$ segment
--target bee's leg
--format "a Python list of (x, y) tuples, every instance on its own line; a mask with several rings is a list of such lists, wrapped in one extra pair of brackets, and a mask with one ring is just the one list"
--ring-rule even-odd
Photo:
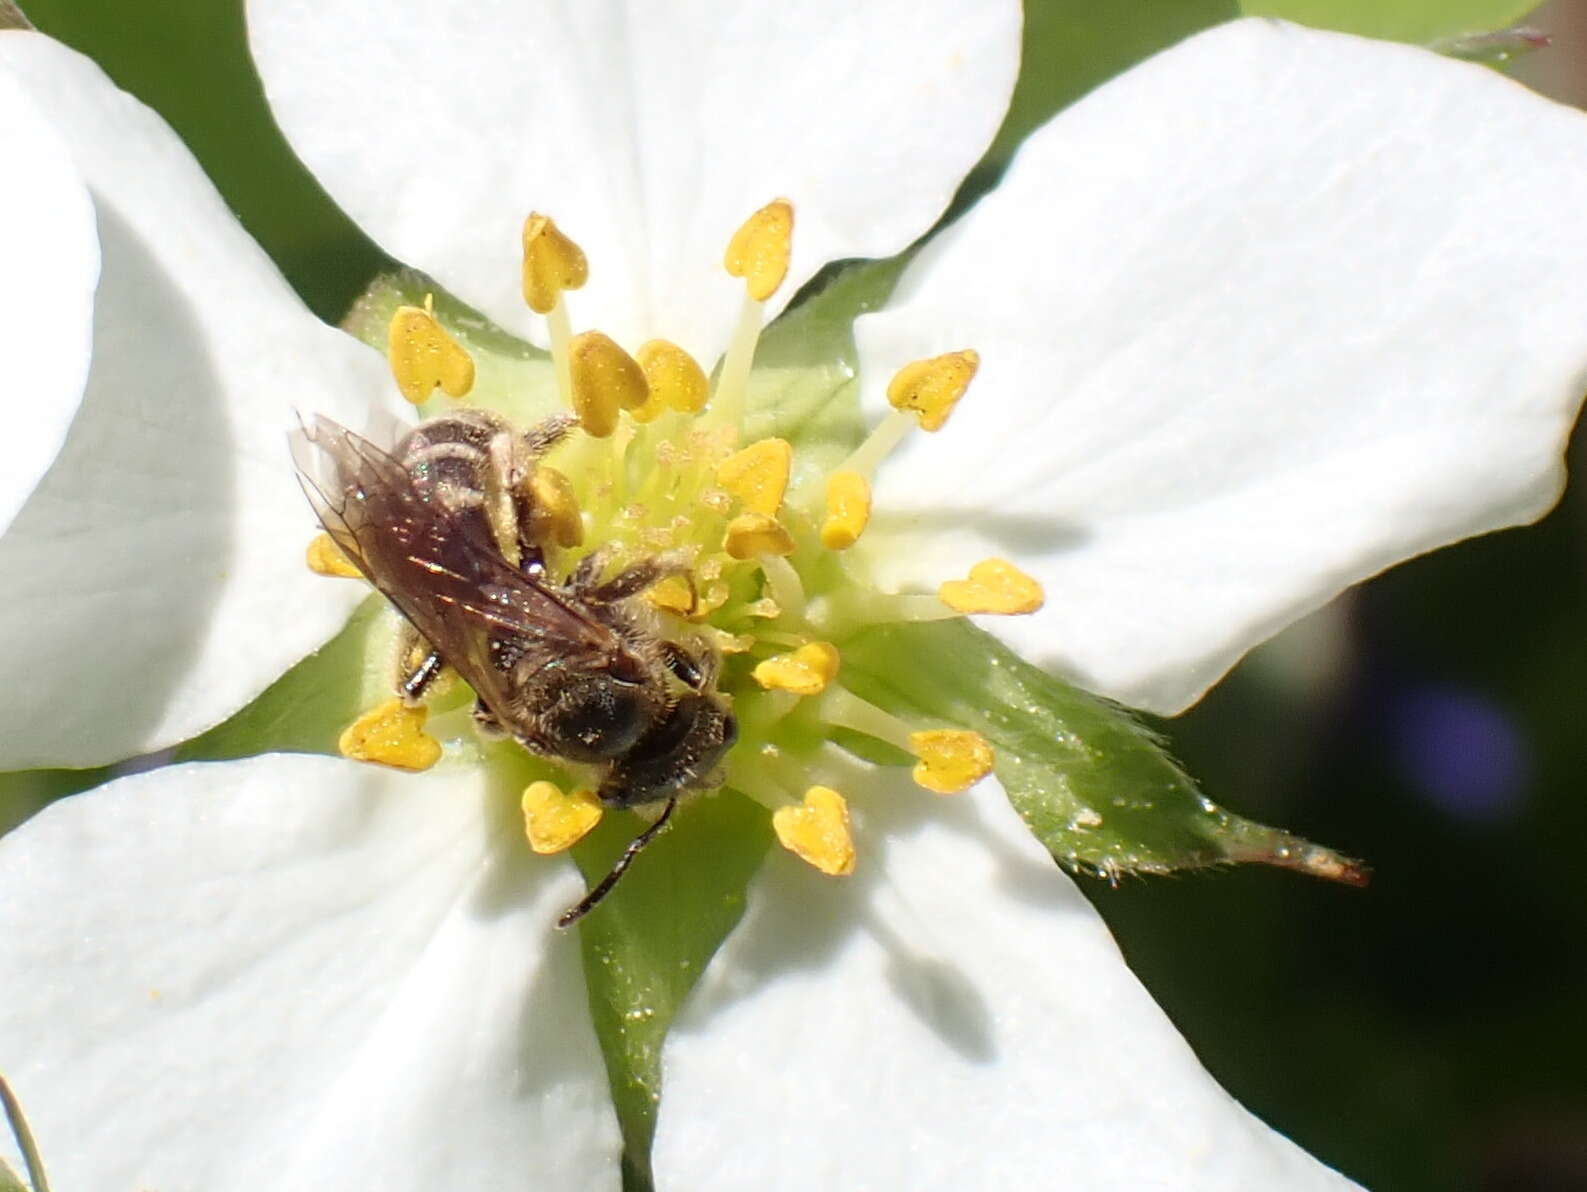
[(558, 928), (567, 928), (579, 920), (602, 901), (622, 876), (637, 855), (659, 834), (667, 827), (678, 800), (674, 795), (667, 802), (659, 818), (638, 836), (632, 840), (608, 874), (575, 905), (563, 913), (556, 922)]
[(523, 448), (532, 459), (544, 454), (560, 443), (578, 424), (577, 417), (570, 413), (559, 413), (546, 418), (524, 432), (521, 440)]
[(687, 573), (687, 564), (680, 558), (657, 557), (643, 560), (628, 567), (606, 582), (580, 588), (580, 595), (594, 603), (616, 603), (641, 593), (667, 577)]
[(581, 559), (566, 582), (566, 586), (573, 589), (584, 596), (599, 586), (598, 581), (611, 556), (611, 549), (606, 545), (592, 551)]
[(663, 662), (671, 673), (688, 687), (697, 692), (704, 692), (715, 683), (719, 667), (716, 656), (712, 650), (698, 657), (686, 647), (674, 641), (663, 639), (660, 643)]
[(507, 733), (493, 712), (480, 700), (476, 699), (472, 715), (476, 729), (481, 736), (489, 740), (499, 740), (506, 737)]
[(402, 621), (397, 642), (395, 688), (408, 704), (418, 704), (445, 667), (444, 661), (439, 654), (408, 622)]

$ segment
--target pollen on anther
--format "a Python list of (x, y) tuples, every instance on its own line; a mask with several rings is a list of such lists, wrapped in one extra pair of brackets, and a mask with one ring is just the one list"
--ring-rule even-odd
[(828, 642), (810, 642), (789, 653), (778, 655), (760, 662), (753, 670), (753, 678), (765, 689), (791, 692), (801, 696), (814, 696), (824, 691), (837, 675), (841, 662), (838, 650)]
[(669, 341), (656, 339), (642, 343), (635, 356), (649, 384), (650, 396), (645, 405), (633, 411), (636, 421), (649, 422), (666, 410), (697, 414), (705, 405), (709, 394), (709, 384), (703, 369), (687, 351)]
[(547, 314), (555, 308), (563, 291), (582, 288), (588, 278), (588, 264), (582, 249), (558, 229), (549, 217), (536, 213), (527, 218), (522, 233), (523, 251), (522, 288), (525, 301), (536, 313)]
[(746, 512), (732, 519), (727, 526), (724, 536), (723, 547), (727, 554), (736, 560), (748, 560), (763, 556), (785, 556), (793, 552), (795, 544), (787, 529), (773, 518), (760, 513)]
[(566, 794), (555, 784), (548, 781), (537, 781), (530, 784), (523, 793), (521, 804), (527, 838), (533, 851), (539, 854), (555, 854), (570, 848), (591, 831), (602, 818), (603, 808), (595, 792), (587, 789), (579, 789)]
[(471, 356), (443, 329), (429, 309), (412, 306), (400, 306), (388, 325), (387, 357), (390, 369), (400, 391), (409, 402), (418, 405), (428, 400), (438, 386), (452, 398), (462, 398), (472, 389), (476, 369)]
[(570, 354), (573, 407), (582, 427), (592, 437), (603, 438), (610, 436), (617, 427), (619, 410), (643, 407), (648, 396), (648, 385), (639, 364), (608, 336), (598, 331), (587, 331), (572, 338)]
[(973, 379), (979, 366), (979, 354), (973, 350), (966, 349), (907, 364), (896, 373), (887, 390), (888, 401), (895, 409), (912, 411), (917, 415), (921, 429), (935, 431), (942, 427)]
[(406, 770), (417, 771), (428, 769), (440, 759), (443, 751), (438, 741), (422, 731), (428, 712), (424, 706), (409, 706), (400, 699), (392, 699), (367, 711), (343, 731), (338, 742), (339, 753), (352, 760), (380, 764)]
[(1036, 612), (1044, 604), (1044, 593), (1040, 583), (1009, 562), (1000, 558), (991, 558), (977, 563), (971, 568), (967, 579), (948, 581), (939, 586), (938, 598), (954, 611), (965, 614), (1017, 615)]
[(583, 540), (583, 524), (577, 499), (572, 483), (565, 474), (554, 468), (542, 464), (535, 467), (529, 476), (527, 485), (530, 497), (530, 533), (533, 541), (553, 543), (559, 547), (568, 548), (580, 545)]
[(788, 200), (780, 198), (755, 211), (734, 233), (724, 256), (724, 268), (732, 276), (745, 279), (748, 296), (759, 303), (773, 294), (785, 278), (791, 254), (791, 239), (793, 227), (793, 208)]
[(917, 785), (938, 794), (957, 794), (967, 789), (992, 771), (995, 759), (992, 747), (981, 734), (965, 730), (925, 730), (911, 733), (909, 739), (911, 750), (919, 760), (913, 769), (912, 776)]
[(846, 800), (835, 790), (822, 786), (812, 786), (806, 792), (801, 804), (780, 807), (773, 814), (773, 827), (780, 843), (787, 849), (822, 872), (834, 876), (851, 874), (855, 868), (856, 854), (851, 832)]
[(698, 599), (695, 587), (688, 579), (678, 575), (671, 575), (664, 578), (645, 592), (645, 599), (655, 607), (667, 612), (686, 617), (694, 613)]
[(845, 550), (854, 545), (868, 524), (872, 504), (871, 487), (865, 476), (853, 470), (842, 470), (834, 473), (827, 478), (825, 489), (826, 515), (819, 534), (824, 548), (835, 551)]
[(317, 574), (332, 577), (359, 578), (363, 574), (328, 533), (321, 532), (312, 539), (306, 551), (306, 563), (309, 569)]
[(791, 473), (792, 449), (788, 441), (778, 438), (767, 438), (755, 442), (731, 455), (717, 467), (716, 476), (718, 483), (739, 500), (744, 510), (774, 518), (782, 504)]

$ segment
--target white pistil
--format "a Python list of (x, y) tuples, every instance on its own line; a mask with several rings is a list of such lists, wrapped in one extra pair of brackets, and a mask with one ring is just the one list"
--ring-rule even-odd
[(723, 361), (711, 402), (705, 417), (709, 424), (742, 427), (747, 401), (747, 383), (763, 322), (764, 304), (747, 296), (743, 300), (739, 319)]

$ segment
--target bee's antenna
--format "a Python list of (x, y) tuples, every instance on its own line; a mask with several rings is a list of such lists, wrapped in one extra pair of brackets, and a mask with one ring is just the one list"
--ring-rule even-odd
[(675, 796), (670, 798), (658, 819), (631, 842), (606, 876), (575, 905), (560, 916), (555, 924), (559, 928), (567, 928), (582, 918), (601, 902), (612, 889), (635, 858), (668, 824), (677, 802)]

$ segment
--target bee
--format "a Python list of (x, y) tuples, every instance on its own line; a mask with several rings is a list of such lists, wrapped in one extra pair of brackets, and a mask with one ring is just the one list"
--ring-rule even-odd
[(521, 434), (490, 412), (470, 408), (425, 421), (404, 435), (390, 452), (322, 416), (293, 434), (293, 452), (303, 488), (327, 533), (412, 629), (399, 655), (398, 693), (416, 702), (446, 666), (461, 676), (477, 695), (475, 718), (485, 733), (509, 736), (534, 754), (599, 769), (598, 798), (607, 807), (626, 808), (666, 801), (660, 817), (630, 844), (609, 875), (557, 921), (564, 928), (583, 916), (605, 896), (635, 857), (666, 825), (681, 794), (708, 787), (718, 763), (737, 739), (737, 721), (716, 686), (721, 658), (709, 644), (669, 640), (636, 597), (679, 567), (650, 557), (604, 578), (608, 552), (597, 548), (560, 583), (549, 574), (528, 480), (540, 457), (573, 429), (572, 417), (554, 417)]

